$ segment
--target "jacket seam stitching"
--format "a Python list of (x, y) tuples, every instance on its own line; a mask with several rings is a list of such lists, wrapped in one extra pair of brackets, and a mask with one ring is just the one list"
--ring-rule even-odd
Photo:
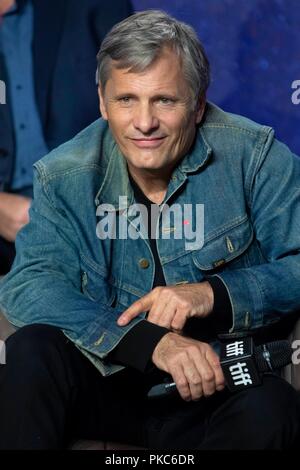
[(202, 128), (203, 129), (209, 128), (213, 128), (230, 129), (235, 130), (242, 133), (246, 133), (254, 137), (258, 135), (257, 134), (262, 132), (266, 132), (267, 127), (266, 126), (262, 126), (262, 128), (256, 131), (252, 131), (248, 129), (232, 125), (216, 124), (204, 124)]
[(262, 162), (264, 156), (269, 147), (270, 149), (269, 137), (271, 136), (272, 128), (267, 128), (270, 130), (265, 134), (261, 134), (260, 138), (257, 142), (251, 156), (251, 160), (256, 162), (254, 165), (253, 170), (249, 176), (245, 178), (245, 190), (249, 208), (251, 208), (253, 203), (252, 199), (253, 195), (252, 191), (254, 180), (258, 172), (258, 169)]

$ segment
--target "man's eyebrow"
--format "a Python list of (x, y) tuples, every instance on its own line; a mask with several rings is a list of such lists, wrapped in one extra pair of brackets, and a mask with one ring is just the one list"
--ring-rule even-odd
[(161, 92), (150, 98), (153, 100), (164, 98), (170, 99), (173, 100), (177, 100), (180, 98), (175, 94), (174, 94), (167, 92)]
[[(154, 101), (162, 98), (166, 98), (174, 101), (179, 99), (179, 97), (175, 94), (174, 94), (167, 92), (161, 92), (149, 97), (150, 101)], [(118, 93), (112, 97), (117, 100), (120, 99), (124, 97), (134, 98), (138, 98), (140, 97), (136, 94), (131, 92), (129, 92), (123, 91), (125, 92)]]
[(138, 96), (131, 92), (129, 92), (123, 91), (125, 92), (118, 93), (112, 97), (115, 99), (119, 99), (124, 97), (135, 98)]

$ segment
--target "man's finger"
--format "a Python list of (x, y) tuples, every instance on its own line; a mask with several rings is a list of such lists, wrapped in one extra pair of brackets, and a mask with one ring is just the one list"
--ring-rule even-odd
[(130, 307), (123, 312), (117, 321), (118, 326), (124, 326), (130, 322), (130, 321), (141, 313), (150, 310), (151, 306), (152, 306), (153, 300), (152, 291), (148, 294), (134, 302)]
[(185, 376), (188, 381), (190, 391), (191, 399), (194, 400), (198, 400), (202, 397), (203, 393), (203, 385), (201, 375), (198, 370), (194, 362), (189, 360), (183, 364), (183, 368)]
[(215, 375), (215, 380), (216, 388), (218, 391), (222, 390), (225, 386), (225, 380), (223, 372), (220, 363), (218, 355), (212, 350), (208, 350), (206, 353), (206, 358), (213, 370)]
[(161, 326), (168, 327), (168, 320), (167, 322), (163, 321), (163, 317), (165, 309), (166, 309), (167, 305), (166, 299), (163, 299), (160, 297), (158, 302), (153, 301), (151, 308), (149, 310), (148, 317), (147, 315), (147, 320), (153, 323)]
[(171, 330), (177, 332), (177, 333), (182, 332), (182, 331), (187, 319), (185, 315), (182, 314), (182, 311), (181, 311), (177, 309), (174, 316), (170, 326)]
[(183, 400), (188, 401), (192, 400), (191, 399), (191, 393), (188, 380), (184, 372), (184, 370), (182, 364), (177, 364), (175, 369), (171, 370), (170, 372), (176, 385), (176, 387)]

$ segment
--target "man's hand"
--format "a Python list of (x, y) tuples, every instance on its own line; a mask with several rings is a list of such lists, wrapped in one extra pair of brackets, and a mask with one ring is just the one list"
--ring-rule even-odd
[(31, 199), (26, 197), (13, 194), (5, 193), (0, 193), (0, 235), (8, 241), (14, 242), (17, 234), (20, 229), (29, 222), (29, 217), (28, 213), (31, 203)]
[(183, 328), (187, 319), (191, 317), (205, 317), (212, 311), (214, 302), (213, 291), (209, 283), (206, 281), (201, 283), (189, 284), (161, 287), (155, 287), (152, 291), (135, 302), (126, 310), (122, 313), (117, 322), (119, 326), (124, 326), (141, 313), (147, 311), (149, 312), (147, 320), (153, 323), (173, 330), (179, 333)]
[(203, 396), (211, 396), (216, 390), (221, 391), (225, 385), (225, 379), (220, 364), (218, 355), (213, 350), (209, 344), (205, 343), (170, 332), (163, 336), (156, 346), (152, 356), (152, 361), (159, 369), (163, 370), (171, 375), (182, 398), (187, 401), (200, 399)]

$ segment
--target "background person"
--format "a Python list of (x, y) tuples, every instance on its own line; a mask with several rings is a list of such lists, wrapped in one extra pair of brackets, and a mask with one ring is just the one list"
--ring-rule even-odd
[[(9, 270), (15, 255), (14, 243), (18, 230), (28, 222), (28, 210), (31, 204), (33, 179), (32, 164), (52, 149), (70, 138), (98, 117), (96, 98), (95, 77), (96, 54), (103, 38), (112, 25), (132, 13), (131, 3), (126, 0), (115, 0), (113, 9), (107, 0), (0, 0), (0, 79), (5, 81), (7, 92), (7, 105), (0, 105), (0, 274), (5, 274)], [(70, 50), (74, 50), (74, 54), (70, 54)]]

